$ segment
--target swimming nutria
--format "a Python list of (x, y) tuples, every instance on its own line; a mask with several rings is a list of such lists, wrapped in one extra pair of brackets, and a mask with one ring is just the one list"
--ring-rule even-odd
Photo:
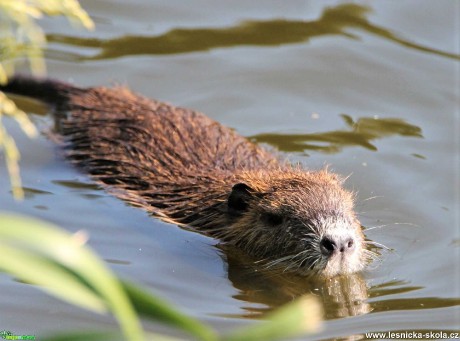
[(72, 161), (109, 189), (112, 194), (146, 210), (161, 219), (190, 227), (242, 249), (266, 267), (274, 267), (303, 274), (315, 274), (326, 277), (362, 270), (371, 254), (364, 248), (364, 237), (353, 208), (353, 194), (342, 188), (340, 177), (325, 170), (314, 172), (284, 162), (236, 133), (198, 112), (147, 99), (122, 87), (112, 88), (98, 87), (84, 89), (60, 82), (21, 77), (16, 77), (0, 89), (6, 91), (35, 98), (53, 105), (59, 133), (63, 138), (66, 154)]

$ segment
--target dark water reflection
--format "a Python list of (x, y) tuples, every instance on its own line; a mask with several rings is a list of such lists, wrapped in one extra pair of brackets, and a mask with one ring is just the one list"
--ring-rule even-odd
[(354, 121), (350, 116), (342, 114), (341, 116), (350, 129), (346, 130), (339, 130), (327, 132), (306, 134), (299, 134), (263, 133), (250, 137), (254, 142), (263, 143), (267, 143), (281, 150), (288, 152), (300, 152), (306, 150), (313, 150), (331, 153), (339, 152), (343, 147), (360, 146), (370, 150), (377, 151), (377, 147), (370, 142), (380, 138), (396, 136), (415, 137), (421, 138), (423, 137), (421, 128), (408, 123), (401, 119), (395, 118), (372, 118), (364, 117)]
[(368, 293), (366, 282), (360, 274), (336, 277), (331, 279), (323, 280), (302, 277), (282, 272), (266, 271), (255, 265), (237, 250), (226, 250), (226, 258), (228, 265), (228, 276), (233, 285), (240, 292), (233, 297), (246, 303), (261, 303), (267, 307), (261, 308), (250, 306), (241, 308), (247, 312), (239, 317), (257, 318), (269, 311), (291, 301), (295, 298), (307, 294), (312, 294), (318, 297), (322, 304), (326, 319), (355, 316), (369, 313), (373, 308), (367, 303)]
[(32, 198), (37, 195), (52, 195), (52, 193), (51, 192), (38, 189), (31, 188), (27, 187), (23, 187), (24, 194), (25, 198)]
[[(226, 260), (228, 264), (228, 274), (232, 284), (240, 291), (233, 297), (243, 302), (264, 304), (264, 308), (249, 306), (241, 308), (247, 313), (237, 316), (248, 318), (257, 318), (297, 297), (308, 294), (312, 294), (318, 297), (323, 307), (325, 319), (333, 319), (387, 311), (410, 310), (422, 310), (460, 306), (460, 298), (426, 297), (404, 298), (393, 298), (396, 296), (420, 290), (424, 287), (411, 285), (402, 281), (390, 281), (369, 287), (362, 274), (357, 274), (321, 280), (301, 277), (286, 273), (265, 271), (255, 265), (237, 250), (225, 250)], [(392, 297), (385, 299), (386, 295)]]
[(459, 55), (427, 47), (401, 38), (384, 28), (370, 23), (367, 17), (372, 8), (357, 4), (343, 4), (333, 7), (326, 8), (319, 19), (312, 21), (275, 20), (265, 21), (247, 21), (233, 27), (226, 28), (174, 29), (162, 35), (150, 37), (146, 36), (127, 36), (106, 40), (94, 38), (82, 38), (57, 35), (48, 35), (49, 41), (84, 47), (102, 48), (101, 52), (91, 57), (78, 57), (83, 60), (119, 58), (123, 56), (149, 54), (154, 55), (186, 53), (201, 51), (205, 51), (216, 48), (244, 46), (273, 46), (306, 42), (313, 38), (328, 35), (335, 35), (358, 39), (357, 34), (346, 32), (351, 29), (358, 29), (413, 49), (454, 59), (460, 60)]

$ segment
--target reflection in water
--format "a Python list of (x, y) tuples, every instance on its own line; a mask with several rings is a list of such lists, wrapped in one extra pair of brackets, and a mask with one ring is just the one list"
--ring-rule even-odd
[(419, 310), (426, 309), (443, 308), (456, 306), (460, 306), (460, 298), (427, 297), (407, 298), (380, 299), (376, 300), (375, 298), (405, 293), (422, 289), (424, 287), (418, 286), (407, 286), (407, 283), (400, 281), (392, 281), (372, 287), (369, 291), (369, 297), (372, 301), (373, 312), (377, 312), (393, 310)]
[(131, 262), (129, 261), (124, 260), (110, 259), (104, 259), (104, 261), (111, 264), (120, 265), (131, 265)]
[(324, 280), (303, 277), (281, 272), (270, 271), (261, 269), (259, 265), (255, 264), (239, 250), (226, 246), (221, 248), (225, 253), (228, 265), (228, 275), (230, 280), (239, 293), (235, 298), (244, 302), (259, 303), (269, 306), (265, 308), (252, 306), (243, 308), (246, 312), (242, 317), (251, 318), (256, 318), (271, 310), (291, 301), (295, 298), (307, 294), (312, 294), (318, 297), (323, 306), (323, 310), (327, 319), (360, 315), (368, 313), (372, 310), (366, 301), (368, 296), (366, 283), (360, 274), (336, 277), (331, 279)]
[(18, 95), (12, 94), (8, 94), (9, 98), (13, 99), (18, 108), (22, 110), (27, 113), (32, 113), (35, 115), (39, 115), (44, 116), (49, 113), (49, 110), (47, 105), (46, 105), (42, 102), (41, 101)]
[(27, 200), (28, 199), (32, 198), (38, 195), (52, 195), (53, 193), (51, 192), (33, 188), (29, 187), (23, 187), (24, 196)]
[[(361, 274), (357, 274), (326, 279), (307, 278), (286, 273), (265, 270), (261, 268), (239, 250), (228, 246), (219, 246), (225, 256), (228, 266), (228, 276), (233, 285), (239, 292), (234, 297), (240, 301), (261, 304), (266, 307), (252, 305), (241, 308), (247, 312), (235, 317), (258, 318), (268, 312), (305, 294), (314, 294), (322, 304), (326, 319), (341, 318), (385, 311), (408, 310), (420, 310), (460, 306), (460, 298), (428, 297), (398, 298), (408, 292), (420, 290), (422, 286), (409, 286), (407, 282), (394, 280), (381, 284), (369, 287)], [(384, 299), (388, 296), (392, 297), (388, 299)], [(230, 317), (234, 316), (224, 315)]]
[[(89, 200), (95, 200), (103, 198), (107, 195), (99, 193), (104, 193), (96, 190), (101, 190), (101, 188), (98, 184), (92, 183), (86, 183), (76, 180), (53, 180), (52, 183), (62, 186), (67, 188), (73, 192), (77, 192), (82, 197)], [(95, 193), (92, 191), (98, 191)]]
[(100, 186), (96, 184), (92, 183), (83, 183), (79, 181), (63, 180), (53, 180), (52, 183), (71, 189), (82, 190), (88, 189), (91, 190), (95, 190), (100, 189)]
[(401, 38), (384, 28), (371, 24), (366, 17), (370, 11), (369, 7), (356, 4), (343, 4), (335, 7), (326, 8), (319, 19), (313, 21), (291, 20), (248, 21), (235, 26), (226, 28), (174, 29), (164, 34), (156, 36), (127, 36), (106, 40), (94, 38), (82, 38), (53, 35), (48, 36), (49, 41), (84, 47), (91, 47), (103, 49), (96, 55), (91, 57), (76, 57), (80, 59), (108, 59), (131, 55), (149, 54), (154, 55), (186, 53), (209, 50), (215, 48), (231, 47), (248, 45), (253, 46), (275, 46), (305, 42), (312, 38), (327, 35), (337, 35), (352, 38), (358, 38), (353, 34), (349, 33), (345, 30), (362, 30), (406, 47), (454, 59), (460, 60), (459, 55), (438, 50), (417, 44)]
[(281, 134), (275, 133), (271, 134), (267, 133), (260, 134), (249, 137), (254, 141), (260, 143), (267, 143), (285, 152), (301, 152), (305, 150), (313, 150), (331, 153), (339, 152), (344, 146), (360, 146), (372, 150), (377, 150), (376, 146), (370, 142), (373, 140), (396, 135), (423, 138), (421, 127), (410, 124), (401, 119), (393, 118), (383, 118), (379, 119), (366, 117), (358, 119), (356, 122), (348, 115), (341, 115), (345, 122), (349, 126), (350, 130), (340, 130), (322, 133), (300, 134)]

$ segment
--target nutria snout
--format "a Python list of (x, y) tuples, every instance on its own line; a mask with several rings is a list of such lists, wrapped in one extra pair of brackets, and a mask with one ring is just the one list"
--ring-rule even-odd
[(116, 196), (146, 210), (155, 216), (217, 238), (225, 243), (239, 247), (265, 268), (296, 272), (303, 275), (313, 274), (326, 277), (357, 272), (363, 269), (371, 254), (365, 248), (364, 237), (353, 207), (353, 194), (343, 189), (341, 177), (326, 170), (314, 172), (281, 161), (267, 151), (200, 113), (142, 97), (124, 88), (108, 88), (100, 87), (84, 89), (60, 82), (27, 78), (15, 78), (0, 89), (42, 100), (53, 105), (58, 128), (68, 158)]

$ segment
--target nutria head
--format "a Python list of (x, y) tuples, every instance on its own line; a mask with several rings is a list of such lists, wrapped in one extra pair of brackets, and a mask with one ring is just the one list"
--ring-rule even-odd
[(355, 215), (353, 207), (353, 194), (347, 191), (341, 186), (342, 180), (336, 175), (326, 171), (316, 172), (308, 172), (304, 170), (281, 169), (276, 171), (249, 171), (238, 174), (238, 182), (233, 185), (227, 200), (229, 223), (225, 228), (219, 229), (218, 238), (243, 249), (256, 258), (268, 268), (280, 268), (284, 271), (292, 271), (304, 275), (313, 274), (325, 277), (330, 277), (340, 274), (349, 274), (362, 270), (366, 263), (367, 252), (364, 248), (365, 241), (360, 224)]

